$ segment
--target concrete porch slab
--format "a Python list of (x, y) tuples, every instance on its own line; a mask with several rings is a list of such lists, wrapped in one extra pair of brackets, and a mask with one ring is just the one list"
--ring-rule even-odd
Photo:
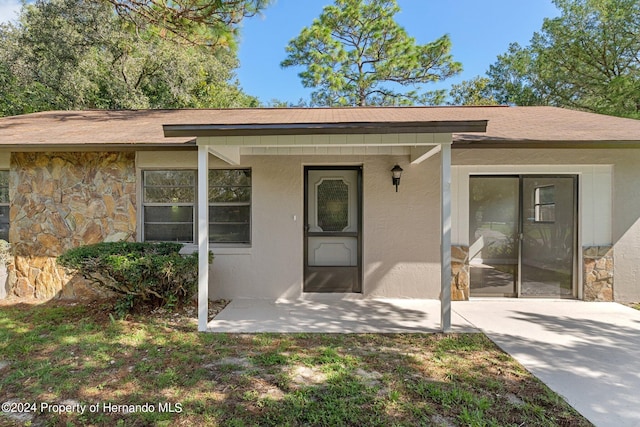
[[(312, 332), (323, 333), (401, 333), (440, 332), (440, 302), (436, 300), (398, 299), (335, 299), (319, 297), (301, 300), (285, 301), (250, 299), (235, 299), (212, 320), (208, 324), (208, 332), (247, 333), (266, 332), (283, 333)], [(453, 332), (465, 332), (476, 331), (465, 320), (454, 314), (452, 318)]]

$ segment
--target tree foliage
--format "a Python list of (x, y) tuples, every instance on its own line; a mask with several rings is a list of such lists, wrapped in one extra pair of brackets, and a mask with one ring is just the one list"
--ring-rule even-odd
[(428, 44), (420, 45), (394, 20), (394, 16), (400, 10), (395, 0), (335, 0), (335, 4), (325, 7), (319, 17), (287, 45), (287, 58), (280, 65), (284, 67), (301, 66), (306, 68), (299, 74), (304, 86), (318, 89), (312, 95), (312, 105), (399, 105), (441, 103), (444, 94), (440, 92), (420, 92), (420, 85), (453, 76), (461, 71), (461, 64), (454, 61), (450, 53), (451, 43), (449, 37), (445, 35)]
[(272, 0), (182, 0), (173, 2), (161, 0), (103, 0), (108, 2), (113, 6), (120, 16), (132, 23), (137, 27), (145, 28), (150, 25), (157, 27), (165, 37), (170, 36), (191, 44), (233, 47), (235, 43), (239, 24), (244, 18), (253, 16), (268, 5)]
[(449, 93), (451, 99), (448, 103), (451, 105), (482, 105), (486, 106), (491, 105), (499, 105), (494, 96), (489, 88), (490, 78), (477, 76), (471, 80), (463, 81), (459, 84), (452, 85), (452, 88)]
[(506, 54), (498, 56), (497, 61), (491, 65), (487, 73), (489, 80), (487, 88), (499, 104), (512, 104), (524, 106), (539, 105), (548, 105), (548, 101), (542, 84), (537, 73), (532, 48), (523, 48), (517, 43), (511, 43)]
[(214, 50), (200, 46), (184, 46), (158, 36), (154, 27), (136, 28), (120, 18), (109, 4), (87, 0), (39, 0), (23, 7), (17, 23), (3, 25), (0, 30), (0, 111), (4, 116), (53, 109), (120, 109), (202, 107), (230, 107), (257, 104), (256, 100), (244, 94), (233, 80), (237, 61), (232, 50), (219, 48)]
[(488, 73), (497, 101), (521, 105), (548, 104), (625, 117), (640, 117), (640, 0), (553, 0), (561, 13), (559, 17), (545, 20), (541, 31), (534, 35), (528, 48), (512, 45), (507, 53), (499, 57)]

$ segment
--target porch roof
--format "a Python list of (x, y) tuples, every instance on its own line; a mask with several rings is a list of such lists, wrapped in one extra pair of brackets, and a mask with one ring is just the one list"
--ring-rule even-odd
[(232, 132), (243, 132), (247, 135), (332, 133), (372, 133), (435, 132), (452, 133), (453, 147), (499, 147), (504, 146), (567, 147), (580, 145), (635, 146), (640, 143), (640, 120), (626, 119), (552, 107), (365, 107), (361, 108), (320, 108), (184, 110), (55, 111), (0, 118), (0, 147), (27, 149), (49, 149), (53, 146), (68, 147), (102, 147), (141, 149), (145, 147), (165, 147), (194, 149), (197, 132), (205, 132), (209, 135), (223, 135)]

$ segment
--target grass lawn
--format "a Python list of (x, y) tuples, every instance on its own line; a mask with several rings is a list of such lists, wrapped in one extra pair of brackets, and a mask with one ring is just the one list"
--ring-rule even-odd
[(96, 426), (203, 425), (247, 426), (255, 425), (398, 426), (432, 425), (439, 426), (590, 426), (589, 422), (481, 334), (213, 334), (196, 332), (195, 309), (191, 307), (174, 312), (150, 313), (119, 321), (107, 316), (108, 304), (1, 302), (0, 307), (0, 402), (9, 402), (9, 411), (28, 406), (30, 414), (0, 414), (0, 426), (11, 425)]

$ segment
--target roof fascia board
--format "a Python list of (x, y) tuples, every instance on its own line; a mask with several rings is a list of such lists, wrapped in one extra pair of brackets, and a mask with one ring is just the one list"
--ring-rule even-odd
[(465, 121), (431, 121), (409, 122), (354, 122), (332, 123), (297, 123), (239, 124), (195, 124), (163, 125), (165, 137), (180, 137), (189, 136), (193, 137), (214, 136), (256, 136), (289, 135), (342, 134), (378, 134), (401, 133), (452, 133), (475, 132), (486, 132), (487, 120), (467, 120)]
[(197, 149), (196, 144), (190, 141), (189, 142), (177, 144), (171, 143), (133, 143), (111, 144), (92, 143), (90, 144), (44, 144), (40, 143), (12, 144), (0, 144), (0, 151), (21, 152), (81, 152), (128, 151), (193, 151)]
[(640, 141), (528, 141), (530, 140), (514, 141), (484, 140), (480, 141), (456, 140), (455, 135), (452, 146), (453, 149), (607, 149), (616, 148), (621, 149), (640, 148)]

